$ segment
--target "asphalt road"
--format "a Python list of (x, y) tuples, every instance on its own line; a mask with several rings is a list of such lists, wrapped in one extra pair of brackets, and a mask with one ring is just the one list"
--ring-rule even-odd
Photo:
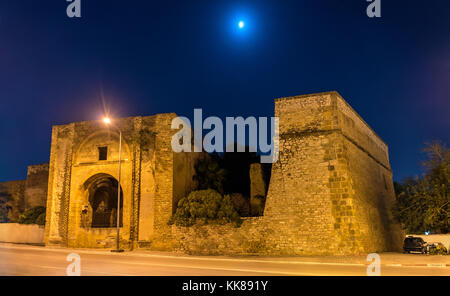
[[(106, 251), (72, 250), (66, 249), (51, 249), (43, 247), (21, 246), (6, 244), (0, 244), (0, 275), (5, 276), (21, 275), (26, 276), (65, 276), (67, 267), (71, 262), (66, 261), (68, 254), (77, 253), (80, 257), (81, 275), (90, 276), (120, 276), (147, 275), (170, 276), (174, 275), (183, 276), (267, 276), (289, 276), (366, 275), (367, 266), (360, 264), (305, 262), (272, 259), (263, 257), (247, 258), (226, 258), (182, 256), (178, 255), (128, 252), (119, 254)], [(385, 266), (381, 265), (381, 275), (443, 275), (450, 276), (450, 267), (404, 266)]]

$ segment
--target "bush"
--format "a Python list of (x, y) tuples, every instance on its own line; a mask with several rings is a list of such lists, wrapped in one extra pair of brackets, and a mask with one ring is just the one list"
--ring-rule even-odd
[(429, 252), (430, 255), (447, 255), (447, 249), (442, 245), (438, 245), (434, 248), (431, 248)]
[(20, 224), (35, 224), (44, 225), (45, 223), (45, 218), (46, 208), (42, 206), (38, 206), (27, 210), (19, 217), (18, 222)]
[(46, 219), (46, 214), (45, 212), (41, 214), (40, 214), (36, 220), (35, 223), (36, 224), (43, 226), (45, 225)]
[(238, 227), (241, 223), (241, 219), (238, 213), (233, 206), (229, 195), (224, 196), (212, 189), (208, 189), (204, 190), (192, 191), (188, 196), (181, 199), (178, 204), (177, 210), (170, 220), (168, 224), (174, 224), (178, 226), (190, 226), (194, 224), (198, 221), (201, 221), (206, 224), (211, 223), (227, 223), (231, 222), (236, 224)]

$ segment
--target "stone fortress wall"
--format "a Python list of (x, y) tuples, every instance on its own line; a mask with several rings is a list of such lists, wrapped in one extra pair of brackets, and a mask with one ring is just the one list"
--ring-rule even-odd
[(3, 215), (7, 217), (9, 221), (17, 221), (20, 215), (25, 209), (25, 190), (26, 180), (20, 180), (16, 181), (12, 181), (4, 182), (0, 183), (0, 209), (3, 213)]
[(174, 239), (174, 248), (184, 252), (198, 254), (246, 254), (301, 255), (348, 254), (401, 250), (403, 234), (399, 226), (393, 222), (389, 209), (395, 197), (388, 155), (387, 146), (345, 101), (336, 91), (316, 94), (277, 99), (275, 103), (275, 115), (280, 119), (280, 160), (273, 164), (265, 210), (262, 217), (246, 218), (240, 228), (234, 228), (230, 225), (216, 226), (172, 227)]
[[(120, 182), (123, 195), (123, 224), (121, 228), (121, 248), (150, 247), (158, 249), (168, 249), (171, 242), (171, 232), (167, 222), (171, 217), (174, 199), (179, 198), (191, 190), (190, 185), (183, 180), (192, 179), (194, 161), (188, 159), (197, 155), (174, 156), (171, 146), (172, 133), (171, 122), (176, 115), (172, 113), (143, 117), (122, 118), (115, 121), (115, 126), (122, 131), (121, 177)], [(93, 212), (92, 195), (105, 184), (107, 180), (118, 179), (119, 137), (118, 129), (106, 127), (102, 122), (91, 121), (74, 123), (53, 127), (52, 136), (48, 190), (45, 241), (47, 245), (57, 245), (73, 247), (112, 248), (115, 244), (116, 229), (112, 227), (90, 227)], [(98, 147), (107, 147), (107, 160), (99, 160)], [(183, 164), (177, 164), (178, 160), (183, 160)]]
[[(45, 206), (46, 202), (48, 181), (48, 164), (39, 164), (37, 165), (32, 165), (28, 166), (27, 175), (27, 179), (25, 180), (4, 182), (0, 183), (0, 199), (11, 207), (11, 210), (8, 215), (9, 220), (16, 221), (21, 213), (30, 208), (38, 206)], [(8, 201), (5, 199), (8, 195), (12, 200)]]
[[(94, 200), (106, 190), (116, 190), (118, 177), (119, 141), (119, 128), (122, 132), (121, 177), (122, 206), (121, 247), (129, 249), (136, 248), (185, 252), (193, 254), (240, 255), (250, 254), (273, 255), (340, 255), (401, 250), (403, 234), (399, 226), (392, 221), (390, 209), (395, 198), (387, 146), (336, 91), (275, 99), (275, 116), (279, 118), (279, 160), (273, 164), (263, 215), (258, 217), (244, 218), (240, 228), (229, 225), (197, 225), (190, 227), (169, 226), (168, 222), (179, 200), (194, 188), (193, 179), (195, 161), (204, 153), (173, 153), (171, 146), (172, 135), (177, 131), (171, 129), (171, 121), (177, 116), (172, 113), (141, 117), (120, 118), (114, 121), (115, 127), (107, 127), (100, 121), (78, 122), (53, 127), (49, 165), (29, 166), (26, 181), (0, 183), (0, 189), (13, 195), (16, 209), (21, 210), (45, 203), (47, 208), (45, 235), (45, 244), (69, 247), (109, 248), (115, 247), (116, 230), (113, 221), (106, 227), (94, 225), (94, 212), (99, 208)], [(106, 159), (100, 158), (100, 151), (106, 147)], [(253, 196), (261, 196), (260, 191), (251, 190)], [(253, 179), (252, 183), (259, 184), (261, 180)], [(43, 199), (47, 190), (47, 200)], [(108, 209), (114, 211), (110, 204)]]
[(27, 209), (38, 206), (44, 206), (46, 205), (48, 185), (48, 177), (49, 167), (48, 162), (44, 164), (34, 165), (28, 166), (26, 183), (25, 192), (25, 208)]

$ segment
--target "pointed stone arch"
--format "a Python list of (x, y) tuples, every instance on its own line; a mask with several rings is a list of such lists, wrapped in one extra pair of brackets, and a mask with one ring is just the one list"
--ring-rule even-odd
[[(85, 226), (95, 228), (107, 228), (116, 227), (117, 223), (117, 215), (118, 181), (111, 175), (104, 173), (99, 173), (92, 176), (85, 181), (83, 185), (84, 189), (87, 191), (90, 208), (82, 210), (82, 224)], [(119, 213), (121, 227), (123, 224), (123, 191), (121, 186), (120, 188), (120, 206)]]

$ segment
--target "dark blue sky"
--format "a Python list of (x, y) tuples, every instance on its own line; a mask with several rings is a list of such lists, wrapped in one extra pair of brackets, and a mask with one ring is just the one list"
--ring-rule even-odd
[[(369, 19), (365, 12), (368, 3), (364, 0), (222, 1), (130, 1), (82, 0), (82, 19), (69, 19), (65, 12), (68, 3), (64, 0), (0, 0), (0, 181), (26, 178), (26, 165), (49, 162), (51, 125), (98, 119), (102, 116), (102, 92), (109, 108), (118, 116), (148, 115), (165, 112), (175, 112), (180, 115), (192, 116), (194, 107), (203, 108), (204, 116), (273, 116), (273, 98), (332, 90), (337, 90), (389, 145), (394, 179), (399, 180), (409, 175), (420, 174), (421, 149), (424, 141), (436, 139), (449, 141), (450, 127), (449, 111), (450, 107), (450, 0), (411, 1), (382, 0), (382, 19)], [(236, 30), (239, 18), (247, 22), (244, 30)]]

